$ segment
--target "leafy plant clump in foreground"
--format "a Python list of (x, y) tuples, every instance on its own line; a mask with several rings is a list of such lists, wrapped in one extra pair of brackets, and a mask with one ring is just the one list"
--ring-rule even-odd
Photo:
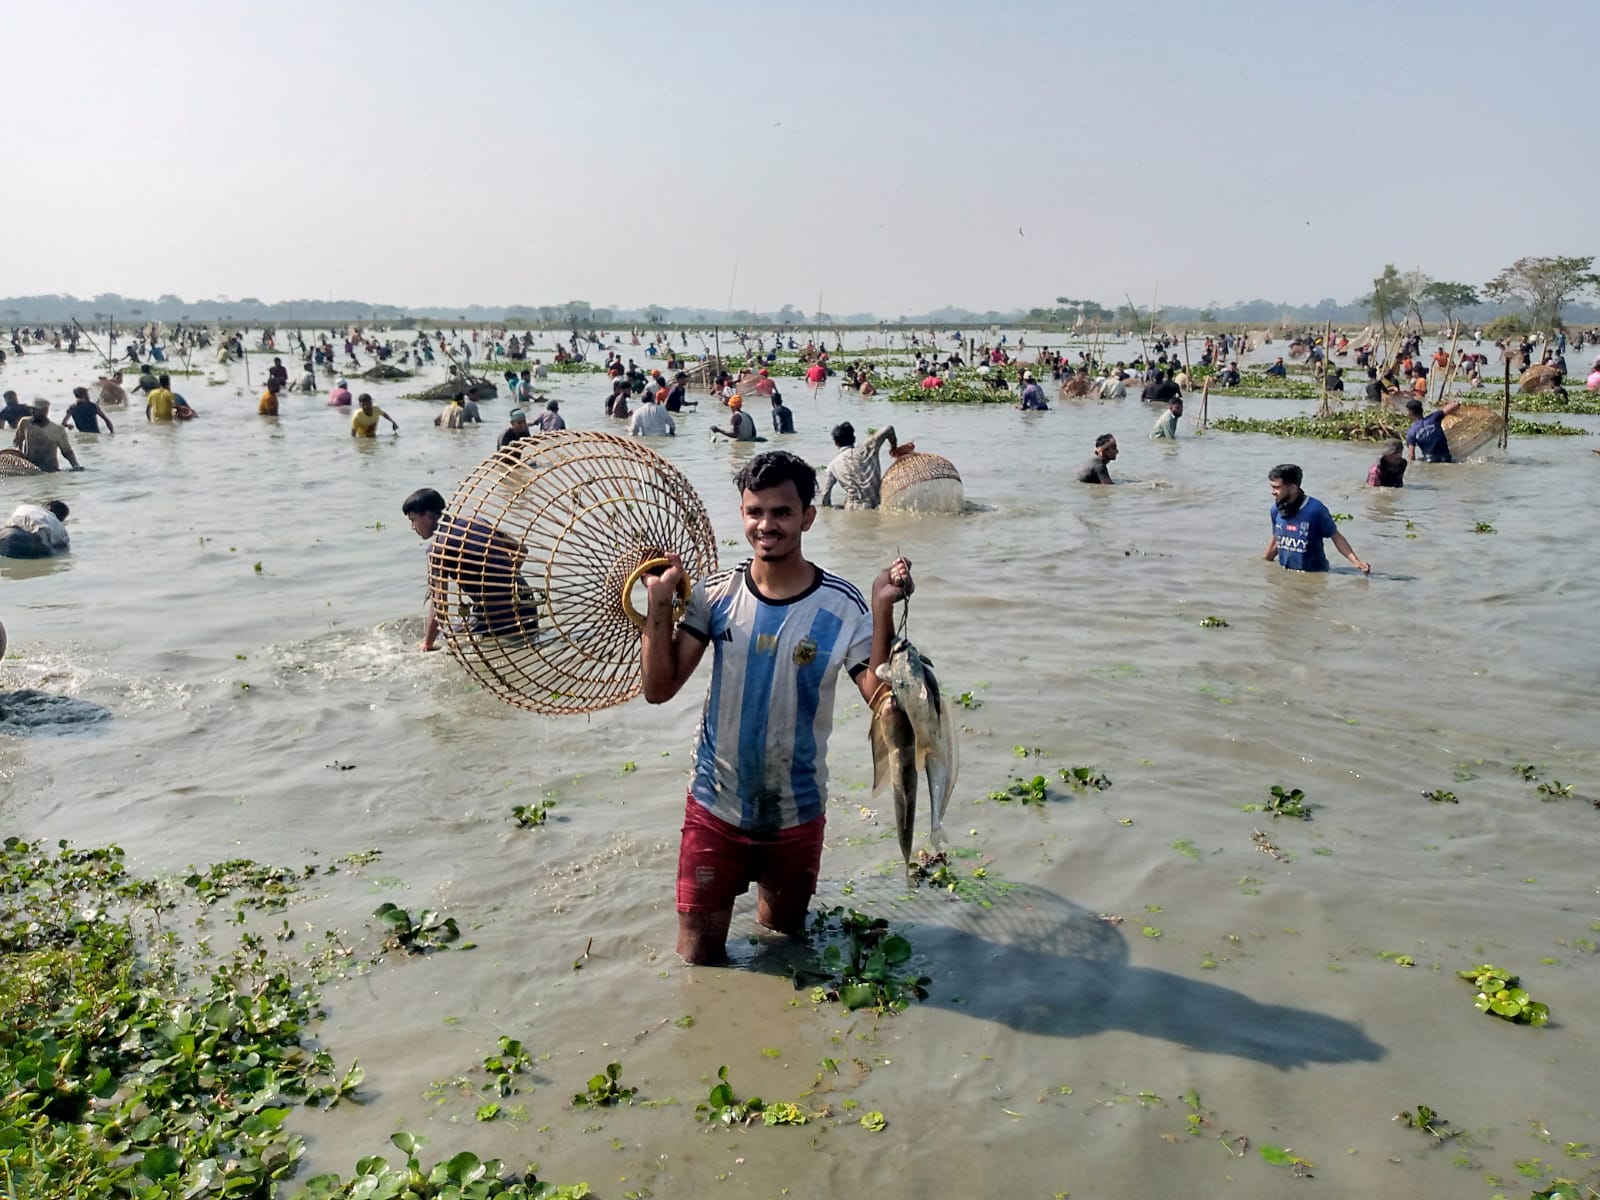
[(233, 955), (212, 965), (209, 980), (189, 980), (177, 965), (173, 939), (149, 940), (143, 923), (170, 905), (155, 886), (128, 877), (119, 847), (76, 851), (63, 842), (56, 854), (11, 837), (0, 851), (0, 1163), (8, 1194), (42, 1200), (215, 1193), (264, 1196), (294, 1171), (304, 1144), (281, 1128), (293, 1104), (334, 1103), (345, 1091), (328, 1055), (304, 1048), (301, 1033), (314, 1017), (315, 1000), (269, 957), (259, 938), (246, 935)]
[(1307, 803), (1305, 793), (1300, 788), (1286, 789), (1281, 785), (1274, 785), (1269, 788), (1269, 800), (1263, 804), (1251, 804), (1243, 806), (1243, 810), (1248, 812), (1265, 811), (1276, 817), (1283, 816), (1307, 820), (1311, 820), (1311, 811), (1313, 806)]
[(1426, 1105), (1418, 1104), (1415, 1111), (1404, 1110), (1395, 1116), (1394, 1120), (1407, 1126), (1428, 1134), (1441, 1141), (1457, 1135), (1463, 1131), (1443, 1129), (1449, 1122), (1439, 1116), (1435, 1110)]
[[(303, 963), (268, 949), (271, 940), (246, 930), (231, 955), (206, 958), (203, 972), (189, 968), (175, 902), (191, 892), (129, 875), (118, 847), (79, 849), (62, 842), (55, 851), (12, 837), (0, 844), (0, 1194), (38, 1200), (139, 1200), (175, 1197), (288, 1195), (303, 1152), (303, 1141), (284, 1126), (295, 1105), (329, 1107), (353, 1096), (365, 1079), (359, 1064), (340, 1072), (329, 1054), (305, 1043), (319, 1015), (315, 962)], [(534, 1178), (502, 1177), (501, 1164), (464, 1154), (425, 1171), (414, 1159), (420, 1139), (411, 1139), (405, 1168), (391, 1168), (380, 1158), (363, 1159), (350, 1180), (324, 1174), (305, 1183), (312, 1197), (498, 1197), (578, 1200), (589, 1193), (585, 1184), (561, 1190)], [(241, 879), (231, 892), (236, 901), (250, 897), (252, 884)], [(271, 895), (272, 878), (262, 876), (263, 895)]]
[(1518, 977), (1491, 964), (1482, 964), (1458, 972), (1458, 976), (1472, 983), (1478, 992), (1474, 1006), (1481, 1012), (1489, 1013), (1507, 1021), (1534, 1026), (1543, 1026), (1549, 1021), (1549, 1009), (1547, 1005), (1532, 1000), (1528, 993), (1518, 986)]
[(638, 1089), (620, 1084), (622, 1069), (620, 1062), (613, 1061), (607, 1064), (604, 1072), (593, 1076), (588, 1082), (586, 1092), (573, 1095), (572, 1104), (576, 1107), (587, 1107), (591, 1109), (616, 1106), (623, 1103), (631, 1103)]
[(808, 966), (796, 968), (792, 973), (797, 989), (811, 986), (814, 1001), (837, 1000), (852, 1010), (869, 1007), (879, 1012), (901, 1011), (913, 1000), (926, 999), (931, 978), (908, 973), (907, 966), (914, 952), (908, 939), (891, 931), (885, 918), (874, 918), (855, 910), (839, 906), (816, 912), (809, 930), (814, 938), (831, 939)]
[(521, 1180), (504, 1174), (504, 1163), (496, 1159), (482, 1160), (466, 1150), (425, 1170), (416, 1154), (425, 1143), (426, 1139), (401, 1130), (390, 1137), (391, 1142), (408, 1156), (404, 1165), (395, 1168), (379, 1155), (360, 1160), (353, 1175), (346, 1180), (334, 1173), (308, 1179), (304, 1196), (309, 1200), (338, 1200), (342, 1198), (406, 1197), (421, 1200), (584, 1200), (592, 1195), (587, 1183), (558, 1186), (539, 1180), (530, 1170)]
[[(434, 950), (446, 948), (461, 937), (455, 917), (440, 918), (433, 910), (423, 910), (414, 915), (390, 902), (385, 902), (372, 914), (384, 923), (390, 934), (384, 942), (384, 950), (401, 949), (410, 954), (424, 954)], [(461, 949), (470, 949), (471, 945), (463, 945)]]

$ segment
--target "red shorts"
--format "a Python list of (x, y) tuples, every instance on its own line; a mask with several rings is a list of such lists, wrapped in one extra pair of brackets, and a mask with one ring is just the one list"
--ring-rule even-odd
[(756, 882), (775, 903), (790, 896), (804, 904), (814, 895), (819, 872), (826, 816), (767, 836), (755, 836), (716, 817), (691, 796), (687, 800), (680, 852), (676, 893), (679, 913), (730, 911), (736, 898)]

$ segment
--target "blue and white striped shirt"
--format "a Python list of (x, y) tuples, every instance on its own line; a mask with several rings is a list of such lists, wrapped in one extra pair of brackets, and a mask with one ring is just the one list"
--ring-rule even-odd
[(697, 737), (691, 795), (717, 818), (751, 833), (772, 833), (820, 818), (826, 805), (826, 745), (832, 725), (835, 687), (841, 666), (853, 678), (869, 664), (873, 621), (863, 595), (848, 581), (817, 568), (817, 580), (804, 594), (775, 602), (760, 595), (750, 575), (748, 560), (734, 568), (696, 582), (679, 631), (711, 643), (714, 655), (711, 683)]

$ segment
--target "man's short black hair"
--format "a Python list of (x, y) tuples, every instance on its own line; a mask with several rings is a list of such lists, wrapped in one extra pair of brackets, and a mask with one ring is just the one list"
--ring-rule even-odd
[(167, 374), (162, 374), (158, 376), (158, 385), (163, 388), (170, 388), (170, 376)]
[(811, 507), (817, 487), (815, 467), (788, 451), (777, 450), (763, 453), (749, 460), (733, 479), (741, 494), (747, 491), (761, 491), (782, 486), (786, 482), (793, 482), (803, 507)]
[(441, 494), (433, 488), (424, 487), (415, 491), (406, 498), (402, 507), (402, 514), (408, 517), (416, 513), (438, 515), (444, 513), (445, 501)]
[(855, 442), (855, 432), (853, 426), (850, 422), (843, 422), (832, 429), (831, 433), (832, 439), (836, 447), (844, 448), (854, 446)]
[(1301, 467), (1295, 464), (1279, 464), (1270, 470), (1268, 475), (1269, 481), (1281, 481), (1297, 487), (1301, 485), (1303, 478), (1303, 473)]
[(1407, 401), (1406, 406), (1407, 412), (1420, 417), (1423, 412), (1423, 407), (1420, 400), (1414, 398)]
[(1115, 436), (1109, 433), (1098, 435), (1094, 444), (1096, 451), (1115, 442)]
[(65, 521), (68, 517), (70, 512), (70, 508), (64, 501), (58, 500), (52, 500), (45, 507), (61, 521)]

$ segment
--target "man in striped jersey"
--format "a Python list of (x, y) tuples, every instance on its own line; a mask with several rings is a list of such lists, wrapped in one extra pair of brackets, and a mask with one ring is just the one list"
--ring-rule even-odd
[(683, 619), (673, 628), (673, 603), (684, 574), (676, 556), (659, 576), (648, 579), (648, 613), (642, 636), (643, 692), (649, 703), (663, 703), (679, 693), (710, 645), (714, 650), (711, 684), (701, 719), (681, 843), (677, 885), (678, 953), (692, 965), (722, 961), (735, 898), (755, 882), (758, 886), (757, 919), (762, 925), (790, 935), (801, 933), (820, 867), (826, 804), (826, 744), (833, 722), (835, 684), (842, 668), (868, 702), (879, 682), (873, 671), (888, 659), (893, 630), (893, 605), (913, 591), (909, 560), (897, 559), (873, 583), (870, 606), (854, 586), (805, 559), (801, 539), (815, 519), (815, 469), (793, 454), (777, 450), (752, 458), (735, 479), (752, 559), (695, 583)]

